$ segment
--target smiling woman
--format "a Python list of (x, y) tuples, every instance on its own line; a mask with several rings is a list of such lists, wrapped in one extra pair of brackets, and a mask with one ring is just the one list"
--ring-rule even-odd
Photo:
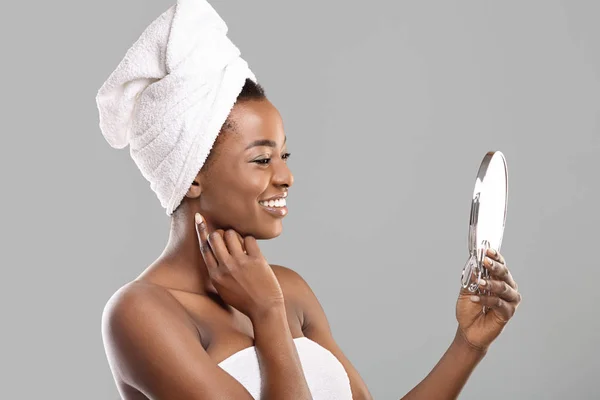
[[(334, 340), (325, 313), (308, 284), (294, 270), (266, 263), (256, 239), (269, 240), (282, 234), (282, 220), (288, 213), (286, 198), (293, 182), (282, 118), (226, 34), (226, 25), (206, 0), (181, 0), (150, 24), (97, 94), (101, 130), (111, 147), (120, 148), (130, 145), (131, 155), (171, 219), (169, 240), (161, 255), (134, 280), (117, 290), (107, 303), (102, 318), (102, 333), (108, 361), (120, 394), (125, 399), (287, 399), (300, 400), (368, 399), (372, 398), (362, 378)], [(501, 254), (490, 250), (485, 265), (492, 277), (502, 277), (507, 284), (491, 279), (487, 287), (492, 296), (470, 301), (462, 293), (457, 310), (459, 327), (452, 345), (432, 373), (405, 397), (454, 399), (510, 316), (498, 319), (493, 311), (480, 319), (481, 304), (513, 312), (520, 299)]]
[(286, 163), (288, 156), (282, 120), (276, 108), (269, 102), (260, 86), (247, 79), (206, 161), (173, 214), (169, 241), (161, 256), (134, 281), (121, 288), (108, 302), (103, 319), (103, 332), (107, 353), (116, 383), (124, 398), (222, 398), (290, 398), (341, 399), (370, 397), (364, 382), (333, 340), (324, 314), (310, 288), (298, 274), (281, 266), (266, 264), (255, 239), (272, 239), (282, 232), (282, 218), (288, 213), (285, 200), (294, 179)]
[[(358, 393), (368, 393), (357, 373), (333, 343), (316, 335), (313, 341), (306, 335), (311, 316), (322, 312), (305, 282), (293, 271), (267, 264), (256, 243), (256, 239), (271, 239), (282, 232), (282, 218), (288, 213), (284, 202), (294, 179), (286, 163), (288, 156), (281, 117), (257, 83), (247, 80), (206, 161), (173, 214), (169, 241), (163, 254), (133, 282), (123, 287), (110, 301), (105, 312), (105, 337), (115, 378), (122, 393), (134, 393), (152, 398), (169, 398), (176, 393), (200, 399), (224, 396), (261, 398), (264, 380), (267, 398), (282, 398), (284, 393), (295, 398), (349, 398), (351, 394), (350, 380), (341, 360), (347, 364)], [(157, 312), (140, 324), (137, 306)], [(179, 380), (163, 379), (175, 372), (190, 377), (183, 386)], [(181, 358), (181, 352), (191, 352), (196, 356)], [(148, 363), (157, 368), (139, 375), (139, 371), (148, 371)], [(329, 331), (321, 321), (321, 329)], [(160, 326), (170, 326), (166, 332)]]
[(256, 239), (273, 239), (282, 233), (282, 220), (288, 213), (286, 198), (293, 182), (282, 119), (277, 109), (268, 99), (235, 46), (226, 38), (226, 25), (205, 0), (180, 0), (147, 28), (97, 94), (102, 132), (113, 148), (131, 147), (131, 155), (171, 218), (170, 238), (162, 254), (135, 280), (124, 285), (109, 299), (103, 314), (102, 332), (107, 356), (118, 389), (124, 399), (367, 399), (371, 397), (361, 377), (333, 340), (324, 312), (311, 289), (297, 273), (284, 267), (266, 263)]

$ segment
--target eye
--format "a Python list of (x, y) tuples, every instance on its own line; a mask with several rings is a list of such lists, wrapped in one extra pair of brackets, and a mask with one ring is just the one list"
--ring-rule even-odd
[[(254, 160), (253, 162), (260, 165), (267, 165), (270, 163), (271, 159), (272, 158), (266, 158), (262, 159)], [(291, 153), (287, 152), (289, 153), (285, 153), (282, 155), (282, 159), (285, 161), (287, 161), (291, 155)]]

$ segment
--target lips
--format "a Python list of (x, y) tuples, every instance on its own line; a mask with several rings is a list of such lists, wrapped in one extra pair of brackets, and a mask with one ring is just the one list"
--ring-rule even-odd
[(273, 208), (278, 208), (286, 206), (286, 202), (285, 198), (275, 198), (277, 199), (272, 199), (268, 201), (258, 201), (261, 206)]
[(285, 198), (287, 197), (287, 191), (278, 195), (273, 196), (264, 200), (259, 200), (259, 205), (266, 211), (273, 215), (278, 217), (282, 217), (286, 215), (288, 211)]
[(267, 202), (271, 200), (274, 200), (286, 198), (288, 194), (288, 192), (284, 192), (279, 194), (278, 194), (271, 197), (264, 199), (258, 201), (260, 202), (265, 201)]
[(261, 204), (260, 203), (260, 207), (267, 212), (274, 216), (279, 217), (283, 217), (288, 214), (288, 210), (287, 206), (276, 206), (272, 207)]

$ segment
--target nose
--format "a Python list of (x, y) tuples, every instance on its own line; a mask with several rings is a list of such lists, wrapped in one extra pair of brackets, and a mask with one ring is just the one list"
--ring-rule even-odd
[(294, 179), (292, 174), (287, 164), (284, 160), (280, 159), (275, 163), (274, 174), (272, 180), (274, 185), (286, 187), (292, 187)]

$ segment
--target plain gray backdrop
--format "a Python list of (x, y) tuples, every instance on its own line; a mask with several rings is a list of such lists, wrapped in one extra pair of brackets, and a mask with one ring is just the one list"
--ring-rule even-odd
[[(295, 269), (309, 282), (327, 312), (335, 338), (361, 374), (376, 399), (399, 399), (427, 375), (448, 347), (456, 330), (455, 305), (462, 268), (466, 260), (470, 203), (478, 166), (487, 150), (500, 150), (506, 155), (509, 174), (509, 204), (502, 251), (524, 297), (518, 312), (473, 374), (460, 397), (464, 399), (600, 399), (597, 377), (600, 370), (599, 329), (600, 113), (600, 1), (292, 1), (212, 1), (213, 5), (230, 27), (229, 33), (284, 118), (295, 182), (288, 199), (290, 209), (281, 237), (260, 244), (269, 261)], [(2, 98), (2, 257), (1, 399), (118, 399), (101, 340), (101, 312), (111, 293), (136, 276), (161, 253), (167, 239), (170, 221), (126, 150), (113, 150), (99, 132), (95, 93), (147, 25), (173, 4), (165, 0), (107, 0), (93, 1), (11, 2), (3, 7)]]

